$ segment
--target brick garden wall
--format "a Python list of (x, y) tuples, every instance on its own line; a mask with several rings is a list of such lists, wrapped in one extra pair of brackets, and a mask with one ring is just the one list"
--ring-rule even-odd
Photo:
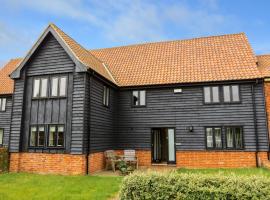
[[(25, 172), (47, 174), (77, 175), (86, 175), (86, 162), (87, 160), (85, 155), (56, 154), (36, 153), (10, 153), (10, 172)], [(210, 151), (177, 151), (176, 156), (177, 163), (176, 164), (177, 167), (192, 168), (233, 168), (256, 167), (256, 152), (232, 152)], [(90, 174), (105, 169), (105, 160), (103, 152), (89, 154), (89, 158), (88, 169)], [(139, 160), (139, 166), (151, 167), (151, 151), (145, 150), (137, 150), (136, 153)], [(259, 152), (259, 164), (266, 166), (270, 166), (268, 159), (268, 152)], [(115, 152), (119, 155), (123, 155), (123, 150), (118, 150)]]
[(57, 154), (37, 153), (10, 153), (10, 169), (9, 167), (10, 172), (28, 172), (32, 173), (51, 174), (74, 175), (82, 175), (86, 174), (86, 155)]
[[(176, 160), (177, 158), (177, 167), (192, 168), (239, 168), (252, 167), (256, 167), (256, 153), (254, 152), (234, 152), (204, 151), (177, 151)], [(259, 152), (258, 154), (261, 162), (268, 162), (268, 156), (267, 152)]]

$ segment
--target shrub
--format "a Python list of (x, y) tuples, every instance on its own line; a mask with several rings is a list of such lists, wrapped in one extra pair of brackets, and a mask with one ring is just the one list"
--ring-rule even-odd
[(7, 148), (0, 148), (0, 173), (3, 172), (7, 172), (8, 170), (8, 166), (9, 162), (7, 161), (9, 161), (8, 152)]
[(156, 173), (153, 172), (149, 173), (134, 173), (124, 178), (120, 193), (120, 200), (138, 200), (142, 199), (165, 200), (172, 200), (170, 199), (181, 200), (183, 199), (188, 200), (236, 200), (270, 199), (270, 180), (261, 176), (257, 177), (253, 176), (237, 176), (232, 174), (231, 176), (220, 175), (192, 174), (180, 174), (175, 172), (169, 173)]

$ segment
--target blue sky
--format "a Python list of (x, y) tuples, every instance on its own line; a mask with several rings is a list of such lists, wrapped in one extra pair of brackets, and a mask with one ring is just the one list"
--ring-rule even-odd
[(177, 0), (164, 0), (160, 1), (154, 0), (22, 0), (0, 0), (1, 5), (0, 10), (0, 66), (11, 58), (23, 57), (31, 47), (48, 24), (48, 23), (53, 22), (82, 45), (89, 49), (117, 46), (154, 41), (181, 39), (204, 36), (233, 33), (242, 32), (246, 33), (256, 53), (259, 54), (270, 53), (270, 11), (270, 0)]

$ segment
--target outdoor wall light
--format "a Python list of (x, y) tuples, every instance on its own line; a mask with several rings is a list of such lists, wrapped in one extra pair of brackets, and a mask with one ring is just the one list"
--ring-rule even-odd
[(189, 132), (193, 132), (194, 129), (193, 126), (189, 126), (188, 129)]

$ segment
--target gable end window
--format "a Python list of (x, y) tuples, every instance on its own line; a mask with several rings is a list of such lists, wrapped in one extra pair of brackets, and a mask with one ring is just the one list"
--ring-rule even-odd
[(243, 135), (243, 131), (242, 127), (227, 127), (226, 130), (226, 137), (225, 135), (226, 141), (226, 148), (231, 149), (243, 149), (244, 147)]
[(239, 85), (225, 85), (227, 86), (223, 86), (223, 93), (224, 101), (225, 103), (236, 102), (240, 102), (240, 96)]
[(42, 147), (44, 146), (45, 138), (45, 126), (42, 125), (40, 126), (35, 125), (30, 127), (30, 144), (29, 142), (30, 147)]
[(49, 128), (49, 133), (48, 146), (51, 147), (63, 147), (64, 145), (64, 126), (62, 125), (50, 125)]
[(36, 98), (42, 98), (47, 97), (48, 82), (48, 78), (35, 78), (33, 82), (33, 97)]
[(4, 145), (3, 144), (4, 130), (5, 129), (0, 128), (0, 146)]
[(67, 77), (65, 76), (61, 76), (63, 77), (52, 77), (51, 80), (51, 97), (64, 97), (66, 96), (67, 82)]
[(6, 98), (0, 98), (0, 111), (5, 111), (6, 109)]
[(109, 106), (110, 96), (110, 88), (106, 86), (104, 86), (103, 89), (103, 105), (108, 107)]
[(146, 91), (144, 90), (135, 90), (137, 91), (132, 91), (132, 105), (135, 106), (145, 106), (146, 104)]
[(206, 86), (208, 87), (204, 87), (204, 102), (207, 104), (214, 103), (218, 103), (220, 102), (219, 87), (217, 86)]
[(222, 149), (222, 128), (220, 127), (207, 127), (206, 130), (206, 145), (207, 149)]

